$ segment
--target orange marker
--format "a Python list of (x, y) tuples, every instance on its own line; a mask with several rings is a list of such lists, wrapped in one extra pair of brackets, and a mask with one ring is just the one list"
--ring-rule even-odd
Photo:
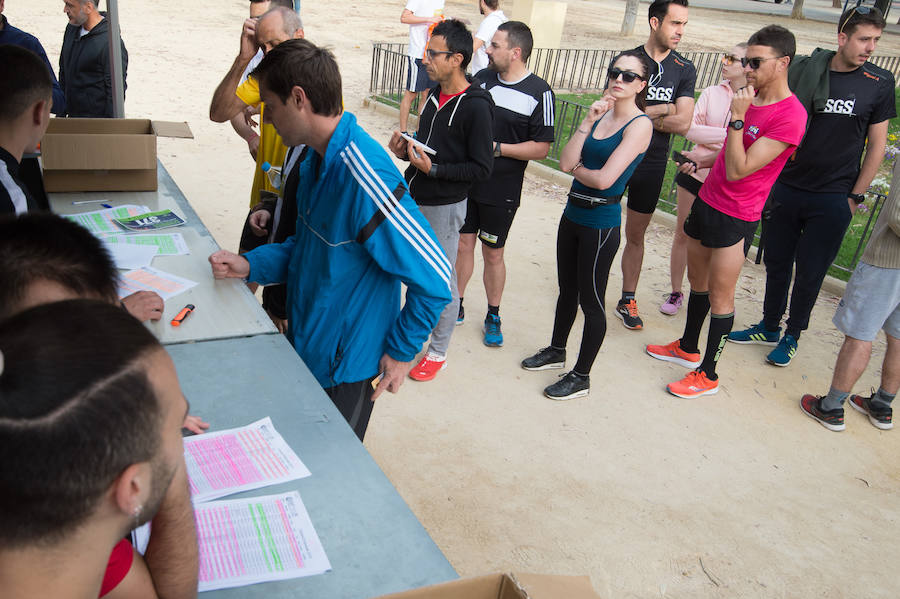
[(195, 307), (193, 304), (188, 304), (171, 320), (171, 326), (176, 327), (180, 326), (189, 315), (194, 311)]

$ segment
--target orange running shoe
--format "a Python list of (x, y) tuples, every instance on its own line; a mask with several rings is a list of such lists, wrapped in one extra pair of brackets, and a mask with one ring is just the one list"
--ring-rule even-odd
[(683, 366), (687, 368), (693, 369), (699, 366), (701, 362), (701, 353), (690, 353), (686, 352), (680, 348), (680, 339), (672, 342), (666, 345), (646, 345), (646, 353), (657, 359), (672, 362)]
[(408, 376), (414, 380), (422, 382), (429, 381), (435, 378), (438, 372), (442, 370), (446, 367), (446, 358), (440, 359), (437, 356), (427, 353), (416, 366), (412, 368)]
[(692, 370), (681, 380), (667, 385), (667, 390), (672, 394), (679, 397), (687, 399), (693, 399), (705, 395), (711, 395), (717, 393), (719, 385), (718, 380), (713, 381), (707, 378), (707, 376), (704, 372), (697, 370)]
[(631, 330), (641, 330), (643, 326), (642, 320), (639, 316), (636, 301), (633, 299), (626, 301), (620, 300), (615, 310), (615, 314), (622, 320), (624, 326)]

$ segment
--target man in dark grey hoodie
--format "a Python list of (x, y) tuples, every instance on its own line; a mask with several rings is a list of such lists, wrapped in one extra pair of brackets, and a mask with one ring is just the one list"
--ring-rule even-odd
[[(112, 82), (110, 73), (109, 40), (109, 22), (98, 9), (97, 0), (64, 0), (64, 10), (70, 22), (66, 28), (60, 54), (59, 71), (59, 82), (65, 94), (67, 117), (113, 118)], [(128, 55), (125, 46), (122, 41), (123, 84), (126, 76)]]
[[(411, 195), (434, 230), (451, 265), (455, 265), (461, 228), (466, 216), (468, 189), (473, 182), (487, 179), (492, 172), (494, 149), (492, 126), (494, 105), (490, 94), (477, 86), (472, 86), (464, 74), (472, 55), (472, 35), (459, 20), (446, 20), (436, 26), (429, 41), (423, 61), (429, 76), (439, 84), (429, 93), (419, 120), (416, 139), (434, 152), (433, 156), (417, 144), (403, 138), (398, 130), (394, 132), (389, 147), (398, 158), (411, 161), (405, 176)], [(410, 372), (410, 377), (419, 381), (430, 381), (446, 364), (446, 355), (458, 312), (459, 297), (455, 270), (451, 275), (453, 299), (445, 308), (432, 334), (428, 352)]]

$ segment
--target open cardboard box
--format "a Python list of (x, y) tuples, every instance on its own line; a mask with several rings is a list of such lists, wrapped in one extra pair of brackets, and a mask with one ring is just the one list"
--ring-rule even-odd
[(593, 589), (588, 576), (565, 576), (510, 573), (508, 574), (494, 574), (458, 580), (383, 596), (376, 599), (600, 599)]
[(146, 119), (105, 119), (53, 118), (41, 142), (41, 151), (45, 190), (50, 192), (93, 191), (151, 191), (157, 189), (157, 164), (156, 141), (157, 136), (169, 137), (194, 138), (187, 123), (153, 121)]

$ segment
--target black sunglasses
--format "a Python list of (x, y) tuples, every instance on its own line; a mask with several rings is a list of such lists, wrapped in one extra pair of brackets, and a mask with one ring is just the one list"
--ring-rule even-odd
[(426, 49), (426, 53), (429, 59), (429, 60), (433, 61), (438, 55), (445, 55), (450, 56), (456, 53), (455, 52), (449, 51), (438, 51), (430, 49)]
[(620, 76), (625, 83), (631, 83), (637, 79), (644, 80), (644, 77), (636, 73), (619, 69), (611, 66), (608, 70), (608, 75), (611, 80), (617, 80)]
[(855, 14), (864, 15), (869, 14), (872, 10), (870, 7), (860, 6), (858, 1), (857, 5), (853, 8), (851, 13), (841, 26), (839, 30), (839, 36), (843, 31), (847, 25), (853, 18)]
[(787, 56), (785, 55), (774, 57), (757, 57), (749, 58), (745, 57), (740, 59), (742, 67), (750, 66), (751, 70), (758, 70), (763, 62), (769, 60), (781, 58)]

